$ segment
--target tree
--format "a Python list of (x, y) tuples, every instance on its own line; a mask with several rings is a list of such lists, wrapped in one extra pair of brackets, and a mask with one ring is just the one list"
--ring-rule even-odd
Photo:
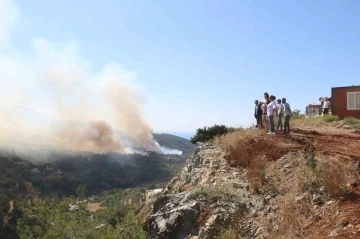
[(227, 127), (224, 125), (216, 125), (209, 127), (199, 128), (197, 129), (197, 133), (192, 137), (190, 141), (195, 144), (195, 143), (200, 142), (206, 142), (213, 139), (215, 136), (227, 134), (227, 133), (235, 131), (236, 129), (231, 127)]
[(81, 199), (84, 199), (86, 196), (86, 185), (84, 184), (80, 184), (76, 190), (76, 192), (77, 196)]
[(292, 110), (292, 115), (295, 119), (296, 118), (303, 116), (301, 113), (301, 111), (297, 109), (293, 109), (295, 110)]

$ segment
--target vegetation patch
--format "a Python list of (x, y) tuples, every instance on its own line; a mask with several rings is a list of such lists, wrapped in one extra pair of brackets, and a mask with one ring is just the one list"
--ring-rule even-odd
[(299, 167), (298, 167), (295, 172), (295, 185), (296, 185), (299, 192), (304, 192), (314, 187), (318, 186), (318, 182), (317, 173), (316, 169), (307, 165), (303, 165)]
[(193, 187), (192, 183), (190, 183), (183, 185), (180, 189), (180, 191), (187, 191)]
[(251, 188), (254, 193), (259, 193), (260, 191), (260, 189), (265, 179), (265, 172), (266, 162), (262, 159), (255, 159), (250, 162), (250, 165), (247, 171), (247, 175), (246, 175), (249, 182)]
[(338, 121), (341, 119), (336, 115), (326, 115), (322, 117), (322, 120), (326, 122), (331, 122)]
[(230, 197), (234, 196), (233, 190), (232, 192), (229, 187), (231, 186), (225, 185), (218, 185), (214, 186), (203, 186), (193, 193), (193, 196), (198, 196), (203, 195), (207, 197), (211, 200), (214, 199)]
[(354, 125), (360, 125), (360, 119), (354, 118), (355, 117), (350, 117), (348, 118), (344, 118), (343, 121), (344, 124), (347, 125), (353, 126)]
[(318, 174), (318, 179), (320, 184), (324, 186), (327, 193), (331, 196), (336, 198), (338, 197), (345, 196), (348, 192), (346, 186), (350, 181), (351, 174), (348, 169), (347, 165), (337, 160), (328, 159), (325, 161), (321, 161), (317, 174)]
[(230, 222), (226, 225), (223, 225), (223, 227), (220, 234), (221, 234), (221, 239), (239, 239), (244, 238), (244, 231), (245, 233), (243, 222), (243, 216), (241, 212), (236, 212), (232, 217)]
[(192, 137), (190, 141), (195, 144), (195, 143), (200, 142), (207, 142), (213, 139), (217, 136), (224, 135), (230, 132), (233, 132), (238, 130), (240, 130), (232, 127), (227, 127), (224, 125), (213, 125), (215, 126), (200, 128), (198, 128), (196, 134)]

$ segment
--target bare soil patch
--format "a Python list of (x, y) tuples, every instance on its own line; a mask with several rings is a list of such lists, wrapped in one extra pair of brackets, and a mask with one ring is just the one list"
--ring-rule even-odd
[(102, 208), (100, 203), (88, 203), (87, 210), (91, 212), (95, 212), (100, 209)]
[[(247, 137), (238, 143), (239, 147), (229, 147), (229, 151), (228, 163), (232, 166), (242, 168), (246, 167), (251, 171), (251, 161), (255, 161), (260, 159), (267, 163), (266, 169), (270, 172), (270, 178), (279, 177), (279, 180), (273, 186), (280, 193), (279, 198), (286, 199), (286, 193), (292, 191), (295, 186), (293, 183), (295, 179), (294, 175), (298, 166), (305, 161), (308, 156), (328, 162), (327, 160), (337, 160), (346, 164), (359, 165), (354, 168), (354, 174), (359, 180), (360, 168), (360, 137), (359, 132), (340, 129), (323, 127), (318, 129), (301, 129), (297, 128), (293, 129), (290, 134), (283, 134), (267, 135), (264, 133), (254, 133), (254, 138)], [(304, 208), (308, 208), (308, 215), (302, 214), (304, 210), (299, 208), (300, 199), (294, 204), (298, 211), (300, 217), (294, 219), (296, 225), (302, 238), (360, 238), (360, 182), (350, 185), (346, 185), (350, 192), (345, 196), (341, 198), (333, 198), (333, 203), (317, 206), (315, 207), (311, 204), (304, 203)], [(290, 158), (293, 153), (302, 157), (302, 159), (295, 162)], [(296, 195), (290, 201), (292, 206), (295, 198), (302, 198)], [(275, 202), (279, 199), (273, 198), (275, 204), (281, 205), (281, 202)], [(276, 162), (282, 161), (287, 162), (282, 165)], [(308, 191), (306, 195), (313, 195), (313, 192)], [(247, 167), (244, 162), (249, 162)], [(264, 189), (263, 192), (270, 190)]]

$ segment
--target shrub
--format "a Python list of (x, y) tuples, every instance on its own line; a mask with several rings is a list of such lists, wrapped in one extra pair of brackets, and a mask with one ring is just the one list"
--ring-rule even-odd
[(298, 168), (297, 169), (295, 173), (295, 183), (300, 192), (303, 192), (311, 188), (316, 185), (317, 185), (317, 174), (316, 169), (313, 168), (306, 165), (305, 165)]
[(341, 119), (336, 115), (326, 115), (322, 117), (323, 121), (328, 122), (340, 121), (339, 120)]
[(354, 118), (355, 117), (350, 117), (348, 118), (344, 118), (344, 119), (343, 121), (345, 125), (357, 125), (359, 124), (360, 126), (360, 119)]
[(243, 219), (243, 217), (242, 212), (237, 211), (232, 217), (230, 222), (223, 226), (222, 230), (221, 231), (221, 239), (237, 239), (244, 238), (244, 234), (245, 230), (242, 219)]
[(260, 188), (265, 178), (265, 161), (261, 159), (255, 159), (251, 161), (249, 167), (247, 171), (247, 178), (253, 192), (258, 193), (260, 192)]
[(195, 143), (200, 142), (205, 142), (209, 141), (213, 139), (217, 136), (226, 134), (230, 132), (234, 132), (236, 129), (231, 127), (227, 127), (224, 125), (216, 125), (209, 127), (199, 128), (197, 129), (197, 133), (192, 137), (190, 141), (195, 144)]
[(305, 116), (302, 114), (301, 115), (301, 111), (297, 109), (293, 109), (295, 110), (292, 110), (292, 117), (295, 118), (300, 118)]
[(232, 166), (248, 167), (251, 159), (253, 158), (253, 153), (249, 147), (249, 143), (255, 143), (257, 142), (253, 139), (262, 134), (262, 131), (256, 130), (243, 130), (241, 131), (233, 132), (223, 136), (216, 138), (215, 143), (220, 146), (221, 149), (225, 151), (228, 155), (230, 159)]
[(318, 173), (318, 177), (319, 183), (323, 185), (326, 191), (330, 196), (335, 197), (339, 197), (343, 196), (347, 193), (346, 186), (350, 180), (351, 175), (350, 175), (346, 165), (340, 161), (328, 159), (325, 163), (324, 160), (319, 166)]
[(293, 238), (298, 237), (298, 234), (301, 229), (301, 224), (302, 224), (298, 213), (298, 209), (296, 204), (295, 203), (295, 196), (290, 194), (280, 200), (279, 215), (281, 219), (280, 223), (279, 224), (279, 233), (288, 237), (286, 238)]

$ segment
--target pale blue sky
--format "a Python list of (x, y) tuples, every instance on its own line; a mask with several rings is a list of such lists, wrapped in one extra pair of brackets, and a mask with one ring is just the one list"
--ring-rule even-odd
[(304, 110), (306, 104), (317, 100), (321, 96), (330, 96), (331, 87), (359, 84), (360, 43), (360, 2), (356, 0), (279, 0), (275, 1), (255, 0), (242, 1), (238, 0), (215, 1), (211, 0), (154, 1), (136, 0), (131, 1), (109, 0), (73, 1), (15, 0), (29, 24), (17, 32), (16, 43), (18, 48), (25, 51), (29, 48), (29, 38), (42, 37), (51, 41), (76, 40), (81, 44), (81, 54), (96, 69), (101, 68), (109, 62), (117, 62), (127, 69), (136, 72), (139, 80), (146, 89), (149, 97), (145, 106), (147, 120), (156, 132), (193, 132), (199, 127), (217, 124), (225, 124), (231, 126), (247, 126), (253, 122), (253, 100), (262, 98), (265, 91), (278, 97), (286, 97), (293, 108)]

